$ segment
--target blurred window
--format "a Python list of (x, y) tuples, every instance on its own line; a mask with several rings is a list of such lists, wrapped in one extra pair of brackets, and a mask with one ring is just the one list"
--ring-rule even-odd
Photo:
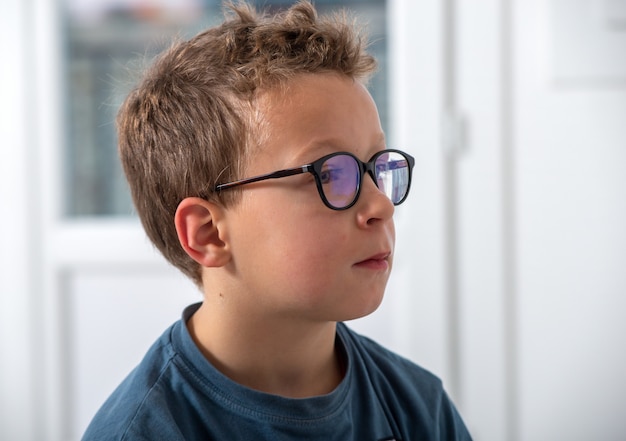
[[(67, 60), (65, 77), (66, 107), (66, 140), (64, 180), (65, 196), (64, 215), (72, 217), (97, 216), (129, 216), (133, 213), (131, 200), (116, 152), (115, 117), (119, 106), (133, 85), (142, 64), (164, 49), (175, 36), (190, 37), (206, 27), (216, 24), (223, 18), (220, 0), (65, 0), (64, 24)], [(386, 97), (387, 55), (385, 40), (386, 10), (385, 0), (316, 0), (315, 4), (320, 14), (344, 6), (356, 13), (360, 21), (367, 24), (372, 43), (369, 50), (378, 58), (380, 68), (370, 85), (371, 92), (378, 105), (383, 127), (387, 127), (387, 101)], [(254, 2), (261, 8), (277, 9), (287, 7), (294, 0), (261, 0)]]

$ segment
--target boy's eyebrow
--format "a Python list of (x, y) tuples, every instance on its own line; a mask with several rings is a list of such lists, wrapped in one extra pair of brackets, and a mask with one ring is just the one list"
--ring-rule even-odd
[[(345, 148), (345, 142), (337, 138), (328, 137), (315, 140), (303, 146), (302, 150), (296, 153), (293, 158), (294, 162), (303, 163), (301, 164), (309, 163), (326, 154), (332, 153)], [(367, 151), (371, 150), (371, 156), (377, 151), (386, 148), (386, 138), (384, 133), (380, 132), (369, 146), (366, 146)], [(315, 157), (311, 158), (313, 152), (316, 153)]]

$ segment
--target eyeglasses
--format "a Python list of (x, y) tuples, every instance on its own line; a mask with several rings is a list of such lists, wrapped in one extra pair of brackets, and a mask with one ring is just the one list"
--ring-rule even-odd
[(305, 173), (311, 173), (314, 177), (320, 197), (327, 207), (334, 210), (344, 210), (353, 206), (359, 198), (363, 177), (366, 172), (370, 175), (376, 185), (391, 201), (395, 205), (401, 204), (408, 196), (415, 160), (411, 155), (398, 150), (388, 149), (377, 152), (368, 162), (363, 162), (349, 152), (336, 152), (325, 156), (309, 164), (298, 167), (278, 171), (271, 173), (217, 185), (214, 191), (223, 191), (231, 188), (264, 180), (280, 178)]

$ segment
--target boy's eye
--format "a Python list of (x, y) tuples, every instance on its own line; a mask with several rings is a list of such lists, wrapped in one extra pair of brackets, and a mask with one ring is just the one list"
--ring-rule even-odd
[(320, 175), (320, 179), (322, 184), (328, 184), (337, 180), (341, 179), (344, 174), (343, 169), (339, 168), (329, 168), (322, 171)]

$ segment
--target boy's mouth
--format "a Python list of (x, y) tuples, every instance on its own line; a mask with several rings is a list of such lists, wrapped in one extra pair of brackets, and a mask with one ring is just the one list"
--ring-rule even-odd
[(390, 252), (383, 252), (371, 256), (363, 260), (356, 263), (355, 266), (362, 268), (372, 269), (379, 270), (385, 270), (389, 268), (389, 258), (391, 254)]

